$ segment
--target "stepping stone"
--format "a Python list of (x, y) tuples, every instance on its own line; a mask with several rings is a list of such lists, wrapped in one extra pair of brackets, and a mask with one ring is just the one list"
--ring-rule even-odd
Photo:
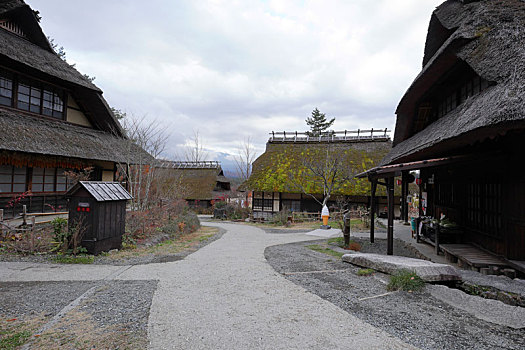
[(318, 229), (305, 233), (307, 235), (316, 236), (326, 238), (331, 238), (338, 237), (342, 236), (342, 231), (339, 229), (335, 229), (331, 228), (333, 229)]
[(421, 278), (427, 282), (454, 281), (460, 281), (461, 277), (454, 267), (444, 264), (439, 264), (424, 260), (417, 259), (398, 256), (394, 256), (375, 254), (357, 253), (343, 255), (342, 260), (349, 263), (367, 268), (371, 268), (385, 273), (392, 274), (400, 270), (407, 270), (415, 272)]

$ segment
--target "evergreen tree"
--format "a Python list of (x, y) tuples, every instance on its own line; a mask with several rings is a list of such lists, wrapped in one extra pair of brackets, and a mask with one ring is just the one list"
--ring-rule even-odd
[(329, 121), (326, 120), (326, 114), (322, 113), (316, 108), (312, 112), (311, 117), (307, 118), (306, 121), (307, 125), (310, 127), (310, 131), (306, 133), (311, 136), (318, 136), (324, 131), (331, 127), (335, 120), (335, 118), (333, 118)]

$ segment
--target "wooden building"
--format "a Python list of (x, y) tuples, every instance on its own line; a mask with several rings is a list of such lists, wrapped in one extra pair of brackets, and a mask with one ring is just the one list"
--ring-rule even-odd
[[(319, 177), (312, 174), (307, 168), (316, 165), (309, 162), (317, 160), (323, 163), (337, 161), (344, 169), (338, 172), (337, 178), (350, 174), (354, 174), (377, 164), (387, 154), (391, 147), (391, 141), (387, 134), (387, 129), (378, 130), (331, 132), (318, 136), (310, 136), (306, 133), (289, 132), (271, 133), (264, 153), (255, 160), (250, 178), (241, 187), (253, 192), (252, 206), (254, 218), (267, 218), (284, 209), (299, 212), (320, 212), (321, 206), (318, 202), (323, 200), (323, 186)], [(337, 199), (342, 199), (346, 202), (358, 205), (368, 205), (369, 197), (367, 181), (353, 179), (351, 175), (347, 181), (340, 181), (343, 185), (334, 187), (328, 206), (335, 206)], [(313, 200), (313, 195), (319, 201)]]
[(0, 206), (8, 216), (19, 213), (22, 205), (27, 205), (29, 210), (35, 212), (65, 210), (66, 206), (64, 195), (70, 185), (64, 171), (69, 170), (80, 170), (90, 167), (94, 168), (91, 176), (93, 180), (113, 181), (117, 163), (129, 161), (129, 150), (136, 147), (131, 145), (102, 95), (102, 91), (55, 53), (40, 26), (38, 14), (21, 0), (5, 0), (0, 3)]
[[(524, 266), (525, 254), (525, 174), (523, 168), (525, 141), (525, 2), (519, 0), (483, 1), (449, 0), (440, 5), (433, 13), (430, 21), (423, 60), (423, 68), (401, 99), (396, 111), (397, 119), (392, 149), (379, 166), (363, 174), (371, 180), (373, 189), (381, 183), (391, 189), (395, 175), (406, 178), (407, 171), (419, 169), (421, 178), (420, 192), (427, 201), (421, 201), (420, 214), (439, 220), (443, 215), (459, 226), (461, 234), (454, 240), (465, 243), (503, 259), (513, 266)], [(388, 236), (392, 236), (391, 217)]]
[(170, 179), (175, 182), (174, 190), (180, 191), (181, 196), (187, 201), (190, 206), (209, 208), (212, 204), (212, 200), (215, 200), (229, 197), (231, 189), (230, 179), (226, 178), (219, 162), (217, 161), (161, 161), (158, 171), (163, 179)]

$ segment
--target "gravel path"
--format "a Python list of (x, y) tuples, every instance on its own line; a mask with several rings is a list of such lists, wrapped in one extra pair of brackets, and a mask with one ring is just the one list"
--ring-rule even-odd
[(242, 225), (209, 223), (224, 228), (228, 231), (221, 239), (205, 247), (181, 261), (171, 263), (136, 266), (124, 272), (119, 278), (126, 279), (135, 279), (147, 273), (160, 279), (151, 307), (149, 323), (150, 349), (399, 349), (413, 348), (385, 332), (375, 328), (289, 281), (272, 269), (264, 259), (264, 249), (272, 245), (311, 239), (303, 234), (267, 234), (258, 228)]
[[(265, 257), (276, 271), (284, 275), (288, 279), (364, 321), (422, 349), (525, 349), (525, 329), (514, 329), (478, 319), (435, 298), (428, 292), (416, 293), (398, 292), (373, 298), (386, 293), (385, 283), (389, 277), (380, 273), (370, 277), (357, 276), (358, 268), (343, 262), (338, 259), (309, 249), (304, 246), (313, 243), (294, 243), (266, 248)], [(370, 250), (381, 249), (382, 240), (376, 240), (376, 246)]]

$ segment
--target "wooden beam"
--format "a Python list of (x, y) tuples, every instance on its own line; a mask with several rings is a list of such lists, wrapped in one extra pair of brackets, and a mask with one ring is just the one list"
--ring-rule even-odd
[(394, 177), (387, 178), (388, 208), (388, 216), (387, 239), (387, 255), (393, 255), (393, 235), (394, 213)]
[(370, 242), (374, 244), (375, 229), (375, 225), (376, 199), (375, 197), (377, 185), (377, 180), (372, 180), (371, 183), (371, 190), (370, 211)]
[(409, 173), (407, 171), (403, 171), (405, 172), (402, 172), (402, 218), (406, 225), (407, 222), (408, 224), (408, 205), (407, 201), (408, 193), (408, 186), (409, 188), (408, 177)]

